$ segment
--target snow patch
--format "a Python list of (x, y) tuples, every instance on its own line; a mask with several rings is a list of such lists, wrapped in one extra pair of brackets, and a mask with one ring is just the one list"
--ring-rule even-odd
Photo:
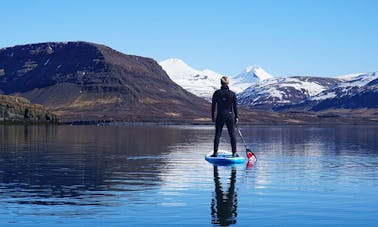
[[(343, 83), (338, 84), (338, 87), (360, 87), (364, 86), (373, 80), (378, 78), (378, 76), (376, 72), (372, 73), (364, 74), (355, 74), (355, 76), (353, 76), (345, 77)], [(352, 73), (351, 75), (353, 75)]]
[(337, 97), (337, 94), (334, 92), (331, 92), (327, 93), (322, 93), (316, 96), (310, 98), (312, 99), (310, 100), (319, 101), (323, 100)]
[(301, 91), (305, 90), (306, 92), (309, 96), (313, 96), (318, 94), (327, 88), (315, 82), (311, 82), (300, 80), (296, 78), (288, 78), (283, 82), (282, 82), (277, 86), (282, 87), (291, 87), (299, 91)]

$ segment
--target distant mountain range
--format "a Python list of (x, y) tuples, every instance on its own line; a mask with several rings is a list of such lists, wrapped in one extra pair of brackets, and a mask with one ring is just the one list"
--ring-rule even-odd
[[(204, 70), (198, 70), (193, 68), (186, 64), (183, 60), (179, 59), (167, 59), (159, 63), (173, 81), (178, 84), (185, 89), (194, 94), (207, 100), (210, 100), (212, 95), (214, 91), (220, 88), (220, 78), (227, 75), (220, 74), (208, 69)], [(242, 91), (248, 87), (259, 82), (273, 77), (262, 69), (261, 67), (254, 67), (250, 66), (245, 69), (239, 74), (235, 76), (229, 76), (231, 80), (231, 84), (230, 85), (233, 90), (238, 93)]]
[(378, 108), (378, 73), (374, 72), (374, 73), (363, 74), (359, 75), (346, 79), (342, 79), (342, 81), (336, 84), (330, 88), (321, 92), (314, 96), (310, 97), (306, 100), (297, 105), (287, 107), (285, 108), (292, 108), (308, 109), (314, 111), (318, 111), (337, 108), (340, 109), (348, 109), (371, 108)]
[(251, 108), (268, 109), (274, 109), (281, 106), (296, 104), (301, 102), (321, 92), (330, 88), (340, 80), (336, 79), (317, 77), (289, 77), (285, 78), (276, 78), (267, 80), (261, 83), (253, 84), (242, 92), (238, 94), (238, 99), (241, 105)]
[[(5, 100), (17, 100), (8, 97), (9, 95), (23, 97), (36, 104), (42, 104), (48, 113), (52, 112), (64, 122), (129, 121), (180, 122), (201, 123), (210, 121), (210, 100), (213, 92), (220, 87), (220, 79), (223, 75), (210, 70), (196, 70), (179, 59), (170, 59), (158, 63), (150, 58), (124, 54), (103, 45), (85, 42), (51, 42), (45, 43), (22, 45), (0, 49), (0, 95), (7, 95)], [(237, 92), (240, 105), (240, 115), (243, 122), (262, 123), (297, 123), (330, 122), (360, 122), (363, 116), (363, 121), (378, 121), (377, 88), (378, 79), (376, 73), (352, 75), (340, 78), (308, 77), (291, 77), (275, 78), (260, 67), (248, 67), (236, 75), (228, 75), (231, 79), (231, 89)], [(358, 110), (352, 113), (339, 110)], [(366, 108), (370, 111), (361, 111)]]
[[(294, 77), (284, 77), (276, 78), (272, 76), (260, 67), (248, 67), (241, 73), (234, 76), (230, 76), (232, 82), (230, 86), (238, 95), (238, 101), (240, 105), (253, 109), (257, 109), (279, 111), (319, 111), (329, 109), (346, 109), (369, 108), (378, 108), (378, 98), (376, 82), (378, 77), (378, 73), (356, 74), (347, 75), (335, 78), (298, 76)], [(209, 100), (214, 90), (219, 89), (219, 79), (222, 75), (212, 71), (211, 75), (206, 75), (204, 71), (195, 70), (179, 59), (170, 59), (159, 63), (171, 78), (171, 79), (192, 93)], [(193, 83), (192, 77), (202, 78), (198, 83)], [(192, 76), (188, 76), (189, 68)], [(205, 85), (212, 83), (210, 87)]]
[(378, 73), (368, 73), (346, 78), (305, 77), (292, 77), (271, 79), (251, 86), (242, 92), (238, 94), (238, 99), (241, 105), (251, 108), (267, 109), (277, 111), (321, 111), (331, 109), (346, 109), (369, 108), (378, 108), (378, 90), (374, 82), (378, 77)]

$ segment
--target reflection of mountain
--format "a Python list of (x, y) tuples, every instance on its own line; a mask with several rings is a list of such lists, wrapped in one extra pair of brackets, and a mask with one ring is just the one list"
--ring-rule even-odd
[(238, 201), (237, 194), (235, 187), (236, 179), (236, 168), (231, 168), (231, 174), (229, 178), (229, 185), (227, 189), (222, 183), (219, 174), (218, 166), (214, 166), (214, 172), (215, 194), (213, 199), (212, 197), (211, 208), (212, 224), (218, 224), (222, 226), (227, 226), (231, 224), (235, 224), (236, 222)]
[(131, 199), (139, 191), (145, 191), (158, 186), (160, 170), (157, 166), (165, 166), (165, 160), (160, 157), (166, 151), (173, 141), (180, 141), (184, 136), (172, 129), (154, 127), (132, 126), (119, 127), (111, 126), (107, 127), (89, 126), (54, 126), (35, 126), (31, 127), (17, 126), (0, 126), (0, 186), (3, 192), (8, 192), (2, 196), (12, 196), (15, 203), (27, 203), (53, 205), (84, 205), (88, 203), (95, 205), (107, 205), (118, 202), (117, 195), (111, 192), (119, 192), (130, 194), (126, 199)]

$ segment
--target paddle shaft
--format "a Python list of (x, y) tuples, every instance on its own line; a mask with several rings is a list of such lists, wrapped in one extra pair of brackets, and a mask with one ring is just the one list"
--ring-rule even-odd
[(257, 159), (255, 155), (247, 146), (245, 141), (239, 128), (237, 124), (236, 126), (237, 130), (241, 138), (246, 149), (246, 152), (245, 150), (248, 160), (252, 157), (254, 156), (255, 157), (255, 161), (257, 161)]
[(241, 138), (246, 149), (247, 151), (248, 149), (246, 143), (239, 128), (236, 124), (236, 126), (237, 130)]

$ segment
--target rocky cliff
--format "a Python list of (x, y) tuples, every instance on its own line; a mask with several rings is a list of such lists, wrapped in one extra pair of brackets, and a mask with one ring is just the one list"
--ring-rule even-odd
[(0, 123), (59, 123), (56, 115), (51, 113), (45, 109), (42, 105), (35, 104), (31, 104), (29, 100), (21, 97), (8, 96), (4, 95), (0, 95)]

